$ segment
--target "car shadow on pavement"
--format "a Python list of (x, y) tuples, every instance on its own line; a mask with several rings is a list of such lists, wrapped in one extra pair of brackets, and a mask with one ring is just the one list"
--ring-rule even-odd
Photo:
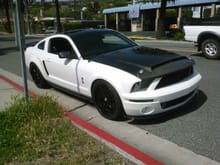
[(129, 122), (129, 124), (133, 124), (138, 125), (138, 124), (143, 125), (143, 124), (148, 125), (157, 124), (165, 122), (172, 119), (180, 117), (193, 112), (199, 110), (200, 107), (206, 102), (207, 98), (207, 97), (203, 91), (199, 90), (198, 91), (194, 98), (191, 100), (186, 104), (181, 107), (178, 108), (171, 111), (166, 112), (158, 115), (153, 115), (146, 117), (138, 119), (134, 119)]
[(193, 54), (189, 55), (192, 57), (194, 57), (205, 58), (202, 53), (195, 53)]

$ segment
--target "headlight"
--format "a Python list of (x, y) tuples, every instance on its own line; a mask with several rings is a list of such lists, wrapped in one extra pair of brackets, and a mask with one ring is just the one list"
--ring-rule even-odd
[(142, 91), (146, 90), (153, 80), (154, 79), (146, 79), (148, 80), (143, 80), (134, 84), (131, 90), (131, 92), (135, 92)]
[(136, 92), (141, 90), (141, 82), (138, 82), (134, 84), (131, 90), (131, 92)]

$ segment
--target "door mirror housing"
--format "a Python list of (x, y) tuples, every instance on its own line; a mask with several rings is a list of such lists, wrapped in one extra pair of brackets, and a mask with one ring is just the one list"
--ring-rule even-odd
[(63, 58), (72, 59), (74, 58), (74, 56), (72, 52), (73, 51), (62, 51), (58, 53), (59, 58)]

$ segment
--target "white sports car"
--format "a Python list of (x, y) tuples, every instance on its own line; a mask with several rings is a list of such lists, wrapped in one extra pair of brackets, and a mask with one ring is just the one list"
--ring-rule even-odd
[(27, 48), (25, 53), (26, 63), (35, 84), (40, 88), (44, 88), (50, 85), (54, 85), (71, 93), (85, 96), (93, 101), (101, 115), (112, 120), (117, 120), (124, 116), (138, 117), (143, 116), (161, 113), (181, 106), (190, 100), (195, 94), (198, 88), (201, 79), (201, 75), (193, 69), (193, 61), (184, 56), (179, 55), (158, 49), (154, 49), (138, 45), (123, 35), (115, 31), (106, 29), (85, 29), (66, 33), (53, 35), (42, 40), (33, 46)]

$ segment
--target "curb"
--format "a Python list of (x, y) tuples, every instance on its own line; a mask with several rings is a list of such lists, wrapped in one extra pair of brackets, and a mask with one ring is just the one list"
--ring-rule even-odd
[(109, 143), (113, 145), (119, 149), (119, 152), (117, 149), (115, 150), (132, 161), (138, 164), (157, 165), (162, 165), (164, 164), (154, 159), (142, 152), (131, 146), (127, 144), (115, 137), (104, 131), (85, 121), (77, 117), (71, 113), (66, 111), (64, 114), (66, 116), (73, 122), (82, 129), (85, 130), (86, 130), (86, 132), (90, 134), (92, 133), (94, 138), (94, 134), (99, 140)]
[[(137, 149), (126, 143), (99, 128), (92, 124), (78, 117), (67, 111), (65, 111), (64, 114), (68, 119), (72, 121), (74, 125), (75, 125), (82, 130), (86, 132), (93, 137), (104, 143), (108, 146), (113, 149), (120, 154), (133, 162), (137, 164), (157, 165), (162, 165), (164, 164)], [(21, 92), (24, 90), (22, 86), (4, 76), (0, 74), (0, 79), (1, 79), (12, 86), (17, 89)], [(33, 92), (29, 91), (29, 95), (33, 96), (37, 96), (38, 95)]]

